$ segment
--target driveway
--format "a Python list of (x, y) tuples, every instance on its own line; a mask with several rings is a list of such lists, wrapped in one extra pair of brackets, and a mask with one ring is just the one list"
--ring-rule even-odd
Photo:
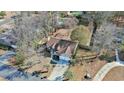
[(56, 80), (57, 76), (58, 77), (64, 76), (63, 75), (67, 70), (69, 66), (66, 64), (57, 64), (53, 70), (50, 76), (49, 78), (48, 76), (48, 80)]
[(116, 61), (114, 62), (108, 63), (101, 68), (98, 72), (93, 79), (95, 81), (99, 81), (103, 80), (103, 79), (110, 70), (115, 67), (120, 66), (124, 66), (124, 61), (121, 61), (119, 58), (118, 51), (119, 50), (115, 49)]

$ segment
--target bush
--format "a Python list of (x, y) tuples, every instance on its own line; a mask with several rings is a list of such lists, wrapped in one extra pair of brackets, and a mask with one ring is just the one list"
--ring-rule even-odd
[(72, 59), (70, 63), (71, 63), (72, 66), (75, 66), (76, 62), (76, 59)]
[(8, 50), (8, 47), (4, 45), (0, 44), (0, 49), (7, 50)]
[(68, 70), (68, 72), (67, 70), (64, 74), (64, 77), (67, 79), (72, 79), (73, 77), (73, 73), (72, 72)]
[(89, 24), (89, 20), (88, 19), (81, 16), (80, 16), (75, 17), (79, 20), (79, 23), (77, 24), (82, 25), (88, 26)]
[(113, 62), (111, 61), (115, 60), (115, 57), (111, 56), (110, 55), (106, 53), (106, 54), (101, 55), (99, 58), (101, 60), (105, 60), (109, 62)]
[(120, 46), (120, 50), (124, 52), (124, 41)]
[(67, 14), (63, 12), (61, 12), (60, 15), (61, 18), (67, 17)]
[(15, 65), (22, 65), (25, 59), (25, 57), (23, 53), (21, 52), (17, 52), (16, 55), (16, 61)]
[(0, 49), (6, 50), (10, 50), (14, 48), (11, 47), (3, 44), (0, 44)]
[(0, 12), (0, 17), (3, 17), (7, 14), (3, 11)]
[(46, 64), (42, 66), (49, 68), (51, 66), (48, 64)]

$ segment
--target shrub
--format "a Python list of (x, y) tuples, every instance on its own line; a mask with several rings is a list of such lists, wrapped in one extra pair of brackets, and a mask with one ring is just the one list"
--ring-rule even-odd
[(123, 42), (120, 46), (120, 50), (124, 52), (124, 40)]
[(0, 49), (7, 50), (10, 48), (4, 45), (0, 44)]
[(0, 12), (0, 17), (2, 17), (6, 15), (7, 14), (3, 11)]
[(22, 65), (25, 59), (25, 57), (23, 53), (21, 52), (17, 52), (16, 55), (16, 61), (15, 65)]
[(106, 53), (106, 54), (101, 55), (99, 58), (101, 60), (105, 60), (109, 62), (113, 62), (111, 61), (115, 60), (115, 57), (111, 56), (110, 55)]
[(68, 72), (67, 70), (64, 74), (64, 77), (67, 79), (72, 79), (73, 77), (73, 73), (72, 72), (68, 70)]
[(75, 66), (76, 62), (76, 59), (72, 59), (70, 63), (71, 63), (72, 66)]
[(49, 68), (51, 66), (48, 64), (46, 64), (42, 66)]
[(67, 14), (63, 12), (61, 14), (60, 12), (60, 17), (63, 18), (67, 16)]

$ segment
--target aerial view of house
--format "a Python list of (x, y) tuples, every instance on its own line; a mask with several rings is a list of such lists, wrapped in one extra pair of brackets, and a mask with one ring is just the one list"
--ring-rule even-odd
[(119, 81), (124, 80), (124, 11), (114, 11), (0, 11), (0, 81)]

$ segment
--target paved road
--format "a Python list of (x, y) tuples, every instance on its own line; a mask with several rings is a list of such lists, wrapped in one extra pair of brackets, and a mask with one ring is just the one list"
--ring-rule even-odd
[(120, 64), (116, 62), (110, 62), (112, 63), (108, 63), (101, 68), (98, 72), (93, 79), (93, 81), (99, 81), (103, 80), (103, 79), (110, 70), (115, 67), (120, 66), (124, 66), (124, 65)]
[(20, 71), (16, 68), (13, 67), (6, 64), (5, 63), (7, 62), (4, 62), (8, 60), (6, 58), (8, 57), (5, 57), (6, 54), (2, 56), (2, 61), (0, 61), (0, 77), (3, 77), (5, 79), (15, 81), (37, 81), (41, 80), (40, 77), (32, 76), (31, 73), (23, 72), (25, 71)]
[(65, 70), (66, 72), (69, 66), (65, 64), (57, 64), (55, 68), (54, 68), (52, 73), (51, 74), (49, 78), (48, 76), (48, 80), (56, 80), (57, 77), (63, 76), (63, 75), (65, 72)]
[(95, 81), (99, 81), (103, 80), (103, 79), (110, 70), (115, 67), (120, 66), (124, 66), (124, 61), (121, 61), (119, 58), (118, 51), (119, 50), (115, 49), (116, 61), (114, 62), (108, 63), (101, 68), (98, 73), (97, 73), (93, 79)]

